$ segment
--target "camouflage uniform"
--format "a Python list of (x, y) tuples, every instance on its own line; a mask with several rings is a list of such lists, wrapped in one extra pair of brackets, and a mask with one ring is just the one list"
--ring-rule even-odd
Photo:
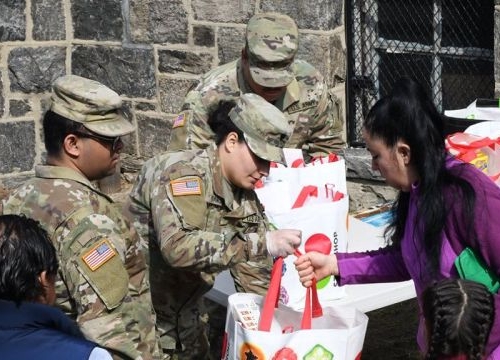
[[(294, 128), (293, 133), (285, 146), (291, 148), (302, 148), (306, 158), (338, 151), (345, 146), (342, 136), (343, 128), (339, 101), (328, 90), (319, 72), (307, 62), (295, 59), (291, 66), (296, 78), (287, 87), (286, 93), (274, 104), (277, 108), (283, 111)], [(181, 114), (177, 117), (184, 121), (174, 121), (168, 150), (203, 148), (207, 147), (213, 140), (213, 134), (207, 123), (208, 115), (217, 107), (219, 100), (235, 100), (243, 93), (248, 93), (252, 92), (243, 77), (240, 59), (214, 69), (203, 76), (197, 86), (186, 95)]]
[[(130, 194), (129, 204), (126, 209), (143, 241), (149, 243), (150, 261), (150, 278), (153, 302), (157, 315), (161, 347), (168, 352), (173, 352), (176, 346), (178, 359), (198, 359), (207, 358), (206, 319), (203, 309), (202, 297), (213, 285), (215, 275), (223, 270), (231, 267), (240, 262), (254, 261), (271, 265), (273, 261), (267, 253), (265, 234), (268, 229), (268, 222), (264, 215), (262, 206), (253, 190), (245, 190), (231, 185), (223, 176), (217, 148), (213, 145), (205, 150), (191, 150), (163, 153), (151, 159), (145, 163)], [(267, 135), (261, 135), (257, 141), (246, 135), (257, 130), (233, 120), (236, 126), (243, 131), (248, 147), (261, 158), (283, 159), (281, 150), (261, 141)], [(269, 135), (269, 123), (258, 128)], [(257, 119), (246, 123), (257, 125), (261, 122)], [(238, 116), (238, 109), (232, 109), (233, 118)], [(280, 142), (280, 134), (276, 134), (275, 146)], [(282, 117), (282, 121), (286, 126), (286, 120)], [(264, 105), (271, 106), (261, 99)]]
[[(115, 359), (147, 359), (160, 358), (146, 264), (144, 253), (141, 249), (138, 236), (110, 198), (96, 189), (84, 175), (68, 166), (44, 166), (36, 166), (34, 177), (16, 189), (3, 205), (3, 213), (8, 214), (23, 214), (39, 221), (51, 237), (57, 251), (60, 267), (56, 283), (57, 305), (76, 321), (86, 337), (109, 350)], [(55, 81), (53, 88), (51, 111), (71, 121), (77, 122), (100, 136), (120, 136), (134, 130), (134, 126), (120, 115), (121, 100), (115, 92), (99, 83), (70, 74)], [(65, 156), (62, 149), (58, 156)]]
[[(257, 66), (251, 66), (252, 77), (263, 85), (271, 87), (287, 84), (285, 93), (273, 104), (284, 113), (294, 130), (285, 147), (302, 149), (306, 160), (312, 157), (338, 151), (345, 146), (342, 136), (343, 124), (339, 101), (328, 89), (321, 74), (311, 65), (305, 61), (293, 59), (298, 47), (298, 31), (293, 20), (284, 15), (262, 13), (254, 16), (247, 25), (246, 40), (251, 64), (269, 62), (269, 66), (264, 69)], [(173, 124), (168, 150), (206, 148), (213, 140), (213, 133), (207, 123), (209, 114), (216, 108), (220, 100), (235, 100), (242, 94), (253, 92), (245, 80), (242, 68), (242, 60), (239, 59), (211, 70), (203, 76), (196, 87), (187, 94), (181, 112)], [(271, 270), (254, 263), (241, 263), (231, 270), (237, 290), (262, 294), (266, 291)], [(287, 64), (280, 71), (274, 64)]]
[[(60, 264), (59, 276), (56, 283), (57, 305), (71, 317), (76, 320), (86, 337), (117, 354), (116, 358), (133, 359), (151, 359), (156, 346), (154, 314), (152, 310), (145, 258), (139, 247), (138, 237), (110, 198), (96, 190), (86, 178), (69, 168), (53, 166), (36, 166), (36, 177), (28, 181), (15, 191), (4, 204), (4, 214), (23, 214), (39, 221), (52, 238), (56, 247)], [(96, 252), (95, 248), (107, 250), (109, 259), (102, 262), (92, 263), (90, 257)]]
[[(329, 92), (321, 74), (312, 66), (304, 61), (294, 59), (298, 46), (298, 30), (294, 20), (285, 15), (274, 13), (262, 13), (253, 16), (248, 22), (246, 30), (246, 51), (248, 55), (249, 69), (252, 79), (260, 85), (267, 87), (279, 87), (286, 86), (286, 92), (273, 104), (287, 116), (289, 122), (293, 127), (293, 133), (284, 147), (302, 148), (305, 157), (320, 155), (340, 150), (345, 145), (342, 138), (343, 126), (339, 101)], [(243, 93), (253, 92), (245, 79), (242, 69), (242, 60), (238, 59), (210, 71), (203, 76), (196, 88), (188, 93), (182, 108), (184, 121), (175, 121), (172, 131), (169, 150), (199, 148), (206, 148), (214, 137), (207, 123), (208, 117), (220, 100), (235, 100)]]

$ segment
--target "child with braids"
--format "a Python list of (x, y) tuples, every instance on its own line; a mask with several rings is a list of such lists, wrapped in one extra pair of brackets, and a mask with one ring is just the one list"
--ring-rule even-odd
[(428, 344), (428, 348), (425, 359), (432, 360), (480, 360), (485, 359), (485, 347), (494, 317), (494, 307), (493, 296), (484, 285), (476, 282), (460, 279), (445, 279), (426, 289), (422, 296), (422, 310), (426, 323)]

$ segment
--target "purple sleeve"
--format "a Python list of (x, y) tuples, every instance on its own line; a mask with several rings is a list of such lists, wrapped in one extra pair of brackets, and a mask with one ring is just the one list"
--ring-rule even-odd
[(341, 253), (337, 254), (338, 263), (340, 275), (339, 277), (341, 285), (352, 284), (386, 282), (397, 282), (411, 279), (404, 262), (399, 249), (389, 245), (388, 247), (373, 251), (356, 253)]

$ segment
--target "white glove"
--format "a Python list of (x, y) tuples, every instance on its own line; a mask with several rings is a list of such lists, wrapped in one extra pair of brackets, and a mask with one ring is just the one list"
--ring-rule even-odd
[(283, 229), (279, 230), (270, 231), (266, 232), (266, 241), (267, 249), (270, 255), (274, 257), (285, 257), (288, 255), (293, 254), (295, 249), (301, 244), (301, 231), (293, 229)]

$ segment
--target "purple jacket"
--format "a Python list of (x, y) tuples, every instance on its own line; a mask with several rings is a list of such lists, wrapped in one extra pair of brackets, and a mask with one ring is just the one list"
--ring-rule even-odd
[[(451, 194), (452, 189), (445, 190), (445, 197), (449, 202), (449, 210), (443, 232), (443, 239), (439, 275), (431, 277), (425, 269), (427, 261), (423, 248), (421, 230), (415, 229), (416, 202), (419, 195), (418, 186), (413, 187), (410, 193), (410, 206), (404, 234), (400, 249), (390, 246), (374, 251), (363, 253), (347, 253), (337, 254), (341, 284), (349, 284), (383, 282), (395, 282), (413, 279), (419, 303), (423, 290), (435, 280), (451, 277), (456, 278), (458, 274), (454, 266), (455, 257), (467, 246), (477, 250), (491, 269), (500, 276), (500, 197), (500, 188), (491, 181), (488, 177), (471, 165), (455, 166), (462, 163), (450, 158), (447, 163), (447, 167), (469, 182), (476, 192), (475, 218), (474, 220), (478, 241), (466, 237), (465, 220), (469, 214), (464, 214), (461, 210), (461, 202), (456, 193)], [(490, 355), (489, 359), (500, 359), (500, 294), (495, 294), (495, 320), (488, 341), (486, 352)], [(420, 313), (420, 324), (417, 338), (420, 348), (425, 350), (424, 325), (422, 316)]]

